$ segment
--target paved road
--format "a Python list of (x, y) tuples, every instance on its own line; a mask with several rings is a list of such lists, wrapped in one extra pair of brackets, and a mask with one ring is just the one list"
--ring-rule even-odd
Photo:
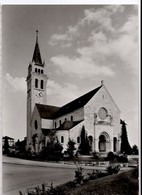
[[(27, 161), (19, 159), (4, 157), (3, 160), (3, 168), (2, 166), (3, 172), (3, 190), (2, 194), (5, 195), (18, 195), (19, 191), (26, 192), (27, 187), (33, 187), (39, 185), (40, 185), (45, 182), (51, 184), (51, 182), (53, 182), (53, 186), (58, 185), (74, 179), (75, 171), (76, 170), (75, 166), (68, 166), (56, 164), (50, 163), (37, 162)], [(88, 170), (84, 172), (89, 172), (89, 170)]]
[[(68, 165), (56, 163), (38, 162), (19, 159), (6, 157), (3, 157), (3, 190), (2, 194), (5, 195), (18, 195), (20, 191), (25, 192), (28, 187), (33, 187), (39, 185), (41, 185), (43, 182), (51, 184), (51, 182), (53, 182), (53, 186), (58, 185), (74, 179), (74, 178), (76, 167), (75, 165)], [(107, 168), (103, 167), (93, 167), (83, 166), (86, 170), (85, 169), (84, 174), (90, 172), (92, 172), (92, 168), (93, 169), (105, 170)]]
[(67, 181), (75, 179), (74, 178), (74, 173), (73, 169), (52, 168), (50, 167), (39, 167), (23, 165), (5, 164), (3, 166), (3, 195), (14, 195), (19, 194), (18, 192), (19, 190), (26, 191), (26, 188), (29, 187), (38, 185), (44, 183), (42, 182), (49, 183), (49, 185), (52, 181), (54, 185), (56, 185), (61, 184)]

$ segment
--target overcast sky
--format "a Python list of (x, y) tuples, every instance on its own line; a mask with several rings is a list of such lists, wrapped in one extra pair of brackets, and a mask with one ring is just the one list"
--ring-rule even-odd
[(55, 5), (51, 6), (16, 6), (3, 6), (2, 11), (2, 34), (3, 32), (2, 45), (3, 83), (2, 87), (3, 91), (3, 99), (2, 103), (3, 107), (2, 114), (3, 118), (2, 123), (3, 135), (7, 135), (17, 139), (22, 140), (26, 135), (26, 81), (27, 71), (29, 63), (32, 59), (36, 37), (35, 29), (39, 29), (39, 44), (42, 58), (46, 64), (46, 71), (49, 78), (47, 85), (47, 104), (60, 106), (99, 86), (102, 80), (121, 111), (121, 119), (126, 121), (127, 127), (128, 137), (131, 145), (138, 144), (138, 133), (139, 129), (138, 125), (139, 91), (138, 37), (138, 10), (137, 6), (133, 5), (122, 6), (118, 5), (113, 6), (109, 5), (105, 6), (101, 5), (83, 6), (79, 5), (57, 6)]

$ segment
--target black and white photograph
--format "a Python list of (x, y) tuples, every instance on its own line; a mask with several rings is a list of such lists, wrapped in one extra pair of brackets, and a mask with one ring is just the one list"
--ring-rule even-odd
[(1, 194), (6, 195), (136, 195), (140, 194), (140, 175), (139, 171), (140, 165), (139, 155), (140, 151), (140, 70), (139, 49), (140, 45), (139, 24), (139, 5), (137, 0), (135, 4), (44, 4), (2, 5), (1, 9), (2, 45), (2, 65), (1, 70), (2, 90), (1, 103), (2, 118), (1, 122), (2, 132), (1, 140), (2, 160), (2, 185)]

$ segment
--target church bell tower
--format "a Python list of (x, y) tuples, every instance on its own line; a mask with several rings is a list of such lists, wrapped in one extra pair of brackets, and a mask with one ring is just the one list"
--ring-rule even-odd
[(38, 29), (36, 32), (36, 40), (35, 47), (33, 55), (32, 62), (30, 62), (28, 69), (28, 73), (26, 81), (27, 81), (27, 146), (28, 148), (31, 142), (31, 119), (35, 104), (37, 103), (40, 104), (46, 104), (46, 94), (47, 76), (45, 73), (45, 64), (42, 60), (39, 47), (38, 38)]

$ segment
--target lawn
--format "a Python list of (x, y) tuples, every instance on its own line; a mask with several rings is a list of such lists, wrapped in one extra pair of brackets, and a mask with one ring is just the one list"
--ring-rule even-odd
[(138, 195), (138, 173), (137, 169), (132, 169), (134, 170), (124, 171), (126, 172), (121, 172), (115, 175), (110, 175), (105, 177), (90, 181), (87, 183), (75, 189), (69, 190), (71, 191), (67, 193), (67, 192), (64, 194), (73, 195), (117, 195)]

